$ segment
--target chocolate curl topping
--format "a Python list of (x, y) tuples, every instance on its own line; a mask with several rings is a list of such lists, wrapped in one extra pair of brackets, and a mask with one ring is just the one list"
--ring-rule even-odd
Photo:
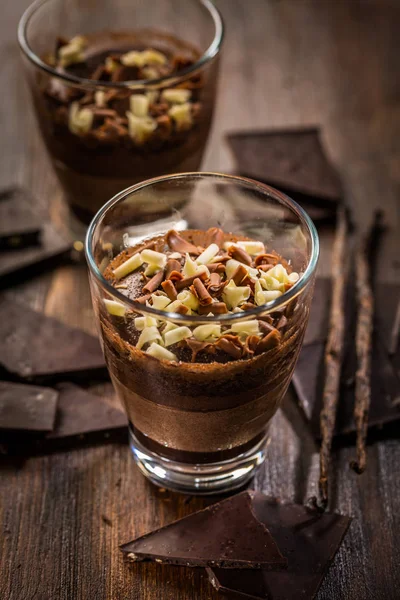
[(204, 306), (200, 305), (198, 309), (198, 311), (200, 315), (212, 313), (213, 315), (224, 314), (228, 313), (227, 305), (223, 302), (214, 302), (214, 303)]
[(135, 301), (141, 304), (145, 304), (147, 300), (149, 300), (151, 296), (149, 295), (151, 294), (146, 294), (146, 295), (136, 298)]
[(210, 289), (211, 287), (218, 286), (221, 282), (221, 278), (219, 274), (215, 272), (210, 275), (210, 282), (208, 288)]
[(224, 239), (224, 235), (223, 231), (219, 228), (210, 228), (207, 232), (208, 246), (212, 243), (216, 243), (220, 248), (222, 244)]
[(165, 279), (170, 279), (170, 276), (172, 272), (180, 272), (181, 270), (181, 264), (178, 260), (174, 259), (168, 259), (167, 261), (165, 275)]
[(161, 283), (161, 285), (164, 291), (167, 295), (170, 300), (173, 301), (177, 299), (177, 292), (174, 285), (171, 280), (166, 280)]
[(210, 354), (214, 354), (215, 352), (214, 344), (207, 342), (202, 342), (191, 338), (183, 340), (183, 343), (189, 347), (192, 352), (191, 362), (193, 363), (196, 362), (197, 354), (202, 351), (206, 350)]
[(175, 251), (183, 253), (195, 254), (199, 254), (198, 248), (186, 240), (182, 237), (174, 230), (170, 230), (166, 236), (166, 241), (170, 248)]
[(206, 265), (210, 273), (216, 272), (219, 273), (224, 273), (225, 271), (225, 265), (222, 263), (212, 263)]
[(241, 264), (237, 268), (232, 277), (232, 278), (234, 282), (237, 286), (241, 285), (241, 283), (248, 275), (248, 273), (245, 267)]
[(256, 355), (260, 354), (275, 347), (279, 345), (281, 340), (281, 335), (276, 329), (269, 333), (259, 341), (259, 343), (255, 351)]
[(262, 320), (258, 320), (259, 328), (262, 333), (267, 335), (268, 334), (274, 331), (276, 331), (276, 328), (270, 324)]
[(169, 278), (168, 279), (174, 282), (178, 282), (184, 280), (184, 277), (181, 272), (177, 271), (173, 271), (169, 274)]
[(287, 326), (288, 320), (286, 316), (284, 315), (282, 315), (278, 323), (277, 324), (277, 329), (279, 329), (279, 330), (283, 329)]
[(255, 259), (255, 266), (258, 267), (262, 265), (270, 265), (270, 268), (275, 265), (276, 265), (278, 261), (278, 257), (273, 254), (269, 253), (263, 253), (265, 254), (258, 255)]
[(212, 298), (202, 282), (199, 278), (195, 278), (193, 282), (193, 289), (195, 294), (199, 300), (200, 304), (204, 306), (212, 303)]
[(254, 303), (250, 302), (246, 302), (240, 306), (244, 310), (250, 310), (256, 308), (256, 305)]
[(246, 340), (244, 349), (246, 354), (250, 355), (250, 356), (254, 354), (258, 346), (260, 340), (259, 340), (258, 336), (254, 335), (250, 335)]
[(227, 280), (223, 282), (222, 283), (220, 275), (217, 273), (212, 273), (210, 277), (210, 282), (207, 288), (210, 294), (215, 295), (217, 295), (221, 293), (221, 292), (224, 288), (229, 282), (228, 280)]
[(244, 250), (241, 248), (235, 246), (231, 246), (228, 251), (231, 256), (235, 259), (242, 263), (243, 263), (249, 266), (252, 264), (252, 259), (250, 255)]
[(215, 345), (235, 359), (241, 358), (243, 353), (243, 346), (240, 341), (238, 337), (228, 334), (220, 338), (215, 344)]
[(189, 310), (189, 308), (182, 304), (181, 304), (176, 308), (174, 309), (174, 313), (175, 312), (179, 314), (187, 314)]
[(158, 272), (146, 283), (146, 284), (143, 288), (143, 292), (149, 293), (150, 294), (156, 291), (160, 285), (164, 278), (164, 271), (162, 270)]
[[(198, 278), (204, 281), (208, 278), (207, 272), (203, 271), (202, 273), (187, 278), (183, 278), (180, 273), (178, 274), (182, 277), (180, 281), (176, 281), (175, 286), (178, 292), (192, 285), (193, 284), (195, 279)], [(172, 279), (172, 275), (171, 273), (170, 279)]]

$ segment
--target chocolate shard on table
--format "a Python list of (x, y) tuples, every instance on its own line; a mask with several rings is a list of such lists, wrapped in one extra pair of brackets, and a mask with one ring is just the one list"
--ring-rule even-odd
[(104, 376), (106, 372), (104, 359), (98, 339), (79, 329), (72, 328), (55, 319), (33, 310), (28, 306), (13, 299), (3, 297), (0, 301), (0, 313), (2, 317), (0, 321), (0, 367), (9, 376), (36, 382), (45, 380), (61, 378), (65, 379), (76, 376)]
[[(26, 191), (18, 188), (6, 191), (6, 198), (0, 201), (0, 237), (2, 228), (5, 232), (14, 232), (15, 218), (7, 214), (3, 220), (1, 205), (12, 203), (11, 213), (20, 214), (25, 214), (27, 222), (32, 226), (32, 237), (24, 237), (24, 243), (0, 253), (0, 287), (4, 288), (18, 283), (48, 269), (55, 267), (63, 261), (70, 258), (72, 244), (62, 238), (59, 232), (55, 230), (50, 221), (42, 216), (36, 209), (31, 209), (37, 205), (37, 201)], [(37, 231), (39, 218), (41, 231), (36, 240), (35, 244), (27, 246), (25, 242), (29, 239), (33, 240), (33, 231)], [(9, 238), (8, 244), (13, 244), (15, 236)]]
[(306, 128), (291, 128), (232, 133), (228, 135), (227, 139), (237, 163), (237, 169), (240, 174), (266, 183), (276, 187), (286, 193), (301, 204), (307, 206), (307, 210), (314, 211), (312, 217), (316, 220), (331, 220), (334, 216), (337, 204), (341, 201), (342, 191), (339, 179), (335, 170), (326, 156), (321, 139), (320, 131), (316, 126)]
[(25, 192), (20, 188), (10, 188), (0, 192), (0, 251), (9, 250), (15, 250), (36, 245), (40, 243), (41, 229), (41, 222), (38, 216), (32, 209), (32, 204), (25, 201)]
[(267, 497), (260, 493), (255, 493), (253, 499), (253, 509), (258, 519), (266, 524), (288, 561), (287, 569), (278, 571), (264, 570), (255, 571), (241, 570), (230, 570), (218, 568), (207, 569), (210, 581), (217, 590), (230, 598), (249, 600), (310, 600), (314, 598), (327, 571), (345, 535), (351, 519), (334, 513), (320, 513), (300, 505), (285, 503), (277, 499)]
[[(371, 401), (368, 424), (370, 428), (377, 428), (400, 419), (400, 379), (396, 370), (396, 360), (400, 362), (400, 351), (394, 356), (389, 356), (388, 345), (388, 333), (395, 317), (397, 303), (400, 293), (400, 285), (386, 283), (377, 285), (375, 292), (376, 301), (375, 330), (373, 334), (371, 386)], [(320, 440), (320, 412), (322, 404), (323, 363), (331, 290), (330, 279), (319, 279), (316, 283), (308, 330), (305, 336), (305, 343), (301, 351), (293, 378), (293, 382), (301, 408), (309, 421), (315, 437)], [(336, 423), (335, 436), (355, 433), (355, 426), (353, 413), (355, 392), (354, 388), (357, 359), (354, 344), (356, 321), (354, 294), (354, 286), (349, 286), (347, 302), (346, 335), (340, 397)]]
[(58, 392), (50, 388), (28, 385), (17, 384), (9, 382), (0, 381), (0, 430), (18, 430), (34, 432), (47, 432), (53, 430), (55, 422), (58, 396)]
[(280, 551), (268, 528), (267, 524), (255, 506), (256, 494), (250, 491), (246, 491), (224, 500), (121, 546), (121, 550), (132, 560), (149, 560), (159, 563), (197, 567), (216, 566), (226, 569), (281, 569), (286, 567), (287, 561)]
[(55, 425), (54, 430), (46, 436), (46, 441), (65, 440), (69, 438), (91, 439), (96, 436), (102, 438), (107, 437), (113, 433), (121, 433), (126, 438), (128, 422), (125, 414), (122, 409), (114, 406), (109, 400), (70, 383), (63, 383), (58, 385), (59, 399)]

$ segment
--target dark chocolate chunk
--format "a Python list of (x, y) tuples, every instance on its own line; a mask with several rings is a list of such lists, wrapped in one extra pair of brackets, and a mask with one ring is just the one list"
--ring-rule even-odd
[[(41, 233), (36, 244), (26, 247), (23, 243), (14, 249), (10, 249), (0, 254), (0, 287), (5, 287), (19, 283), (22, 279), (26, 279), (53, 267), (70, 258), (72, 245), (61, 237), (60, 233), (56, 231), (50, 221), (42, 216), (39, 210), (31, 208), (36, 206), (36, 200), (23, 190), (9, 191), (10, 197), (6, 196), (6, 200), (0, 200), (0, 206), (5, 202), (12, 202), (15, 210), (29, 213), (35, 230), (38, 226), (36, 221), (40, 218)], [(3, 224), (0, 207), (0, 222), (5, 230), (11, 231), (13, 225), (8, 215), (6, 222)]]
[[(400, 285), (386, 283), (377, 285), (375, 294), (376, 300), (376, 311), (375, 329), (373, 336), (371, 385), (371, 401), (368, 428), (378, 427), (400, 419), (400, 381), (399, 374), (396, 370), (396, 364), (400, 364), (400, 351), (394, 356), (389, 356), (388, 345), (388, 332), (393, 321), (400, 292)], [(322, 403), (323, 360), (330, 300), (330, 280), (322, 279), (316, 282), (312, 307), (310, 313), (310, 323), (305, 337), (306, 341), (301, 351), (293, 378), (293, 382), (299, 402), (316, 438), (320, 440), (320, 427), (319, 420)], [(341, 390), (336, 422), (335, 435), (346, 435), (355, 432), (353, 412), (354, 407), (356, 359), (354, 343), (356, 320), (354, 298), (354, 286), (349, 286), (349, 296), (347, 300), (346, 331), (345, 350), (341, 380)]]
[(254, 511), (260, 521), (266, 524), (283, 553), (288, 558), (288, 569), (279, 571), (263, 570), (258, 571), (232, 570), (216, 568), (206, 570), (211, 582), (216, 589), (231, 598), (254, 600), (308, 600), (314, 598), (321, 583), (349, 526), (350, 518), (336, 514), (328, 513), (321, 514), (300, 505), (284, 503), (276, 499), (269, 498), (259, 493), (255, 493), (253, 503)]
[(339, 179), (333, 167), (327, 158), (322, 145), (319, 128), (304, 128), (232, 133), (227, 137), (238, 165), (239, 174), (263, 181), (280, 189), (298, 200), (321, 206), (333, 207), (341, 201), (342, 192)]
[(57, 391), (50, 388), (18, 384), (7, 382), (0, 382), (0, 429), (44, 432), (53, 430), (55, 421), (58, 395)]
[(124, 435), (127, 430), (128, 420), (122, 408), (117, 408), (111, 404), (107, 399), (91, 393), (75, 385), (67, 383), (57, 385), (57, 389), (60, 393), (55, 426), (54, 430), (46, 436), (46, 440), (51, 440), (64, 439), (78, 436), (80, 437), (98, 433), (102, 434), (106, 434), (119, 429)]
[(252, 569), (259, 568), (273, 569), (286, 567), (287, 562), (280, 552), (264, 521), (260, 521), (253, 507), (254, 492), (242, 492), (148, 534), (122, 546), (122, 551), (132, 555), (132, 560), (149, 560), (167, 564), (190, 566), (218, 566), (226, 568)]
[(11, 188), (0, 192), (0, 250), (14, 250), (30, 246), (39, 244), (41, 232), (41, 222), (39, 218), (35, 213), (25, 191), (19, 188)]
[(2, 298), (0, 302), (0, 364), (8, 374), (29, 380), (39, 381), (49, 378), (56, 378), (61, 376), (65, 378), (80, 374), (90, 376), (104, 375), (106, 372), (104, 359), (98, 339), (78, 329), (69, 327), (54, 319), (32, 310), (28, 306), (13, 300)]

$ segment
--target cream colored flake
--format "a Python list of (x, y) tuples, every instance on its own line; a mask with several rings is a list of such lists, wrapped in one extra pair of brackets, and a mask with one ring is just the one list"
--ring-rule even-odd
[(118, 316), (121, 317), (125, 315), (126, 311), (126, 307), (121, 303), (120, 302), (108, 299), (104, 299), (104, 303), (109, 314), (114, 316)]
[(152, 305), (155, 309), (160, 310), (164, 310), (171, 302), (169, 298), (167, 296), (151, 294), (152, 301)]
[(204, 324), (206, 325), (201, 325), (197, 327), (193, 330), (193, 334), (197, 341), (204, 341), (210, 338), (216, 338), (220, 337), (221, 333), (221, 326), (217, 324)]
[(148, 116), (149, 100), (147, 96), (142, 94), (135, 94), (130, 97), (130, 110), (135, 116), (140, 118), (144, 118)]
[(187, 89), (174, 88), (172, 89), (166, 89), (162, 91), (161, 95), (161, 99), (171, 104), (182, 104), (187, 103), (191, 95), (191, 91)]
[(231, 330), (235, 333), (250, 335), (259, 335), (259, 327), (257, 319), (251, 319), (253, 320), (242, 321), (232, 324)]
[(188, 129), (192, 126), (192, 122), (191, 103), (184, 103), (182, 104), (176, 104), (172, 105), (168, 111), (168, 115), (172, 118), (176, 125), (177, 130), (183, 130)]
[(167, 332), (164, 336), (165, 347), (175, 344), (184, 339), (191, 337), (192, 333), (190, 329), (185, 326), (183, 326)]
[(76, 135), (81, 135), (87, 133), (91, 129), (93, 122), (93, 113), (90, 109), (86, 108), (81, 109), (78, 102), (73, 102), (70, 107), (69, 114), (69, 120), (68, 124), (71, 132)]
[(250, 287), (246, 286), (236, 286), (232, 279), (224, 289), (222, 296), (229, 309), (233, 309), (245, 302), (249, 298), (251, 291)]
[(102, 108), (105, 107), (106, 104), (105, 99), (105, 92), (102, 90), (97, 90), (95, 93), (95, 103), (98, 108)]
[(115, 269), (114, 269), (113, 273), (116, 279), (120, 279), (126, 276), (137, 269), (142, 265), (143, 261), (141, 257), (140, 253), (136, 253)]
[(152, 343), (146, 352), (149, 355), (159, 359), (166, 360), (174, 362), (179, 361), (176, 355), (170, 351), (156, 343)]
[(162, 340), (161, 334), (155, 326), (150, 327), (145, 327), (142, 331), (137, 342), (136, 346), (139, 350), (146, 344), (158, 340)]
[(130, 111), (126, 111), (126, 115), (128, 119), (128, 128), (130, 137), (138, 144), (143, 144), (146, 140), (150, 138), (152, 134), (157, 127), (157, 122), (151, 117), (138, 117)]
[(209, 263), (218, 253), (219, 252), (219, 248), (217, 244), (213, 243), (212, 243), (200, 254), (196, 260), (197, 265), (205, 265)]

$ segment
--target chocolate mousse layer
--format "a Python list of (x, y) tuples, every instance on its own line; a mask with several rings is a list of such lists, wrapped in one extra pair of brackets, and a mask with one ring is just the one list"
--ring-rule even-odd
[[(198, 60), (201, 54), (191, 44), (160, 32), (147, 30), (132, 32), (107, 32), (77, 36), (69, 40), (58, 38), (56, 48), (44, 59), (59, 73), (60, 79), (41, 72), (37, 81), (32, 82), (35, 104), (42, 133), (58, 176), (64, 187), (71, 206), (81, 220), (89, 221), (101, 206), (119, 191), (139, 181), (172, 172), (198, 170), (210, 128), (215, 96), (217, 65), (216, 60), (200, 70), (185, 74)], [(72, 75), (92, 83), (72, 85), (62, 78), (67, 75)], [(123, 86), (124, 82), (135, 84), (135, 90)], [(166, 77), (171, 78), (169, 84), (158, 81)]]
[[(117, 290), (128, 298), (160, 310), (160, 317), (131, 311), (121, 302), (109, 298), (97, 299), (105, 354), (114, 385), (125, 407), (134, 432), (142, 445), (171, 459), (192, 463), (216, 462), (238, 454), (256, 445), (262, 438), (288, 387), (301, 345), (308, 318), (310, 286), (273, 313), (246, 317), (247, 311), (283, 296), (302, 276), (280, 255), (259, 242), (225, 233), (214, 228), (206, 232), (190, 230), (178, 233), (173, 231), (133, 248), (128, 248), (115, 257), (104, 275)], [(162, 316), (164, 312), (185, 315), (187, 323), (183, 324)], [(242, 319), (232, 322), (218, 321), (218, 315), (241, 315)], [(204, 323), (191, 321), (191, 317), (203, 315)], [(301, 272), (306, 264), (295, 267)]]

